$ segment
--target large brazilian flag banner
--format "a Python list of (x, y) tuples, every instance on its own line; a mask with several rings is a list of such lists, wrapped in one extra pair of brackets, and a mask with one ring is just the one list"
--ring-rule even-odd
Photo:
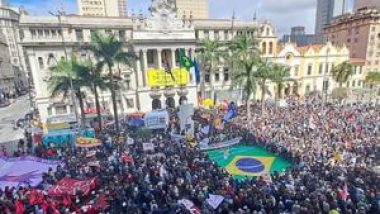
[(209, 158), (219, 166), (222, 167), (237, 180), (243, 180), (247, 178), (252, 178), (276, 171), (280, 172), (291, 166), (290, 163), (272, 153), (268, 152), (264, 149), (260, 147), (254, 146), (234, 146), (236, 147), (226, 148), (221, 150), (217, 150), (208, 152)]

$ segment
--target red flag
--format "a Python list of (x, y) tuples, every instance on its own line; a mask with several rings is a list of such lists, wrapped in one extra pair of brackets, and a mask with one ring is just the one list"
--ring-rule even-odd
[(31, 190), (29, 197), (29, 204), (31, 205), (35, 205), (37, 202), (37, 198), (36, 191), (35, 190)]
[(100, 210), (104, 210), (108, 205), (107, 199), (105, 195), (103, 194), (102, 194), (97, 198), (95, 207), (98, 211)]
[(348, 192), (347, 183), (345, 183), (345, 185), (343, 189), (339, 190), (339, 194), (342, 200), (346, 201), (349, 194)]
[(16, 214), (24, 214), (24, 213), (26, 210), (22, 201), (20, 200), (16, 200), (15, 204), (15, 208)]

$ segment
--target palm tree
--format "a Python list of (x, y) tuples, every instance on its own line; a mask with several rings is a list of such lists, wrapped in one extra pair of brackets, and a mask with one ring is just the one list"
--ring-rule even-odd
[(253, 56), (257, 56), (259, 54), (258, 45), (258, 41), (255, 37), (251, 37), (246, 34), (242, 34), (242, 35), (237, 36), (233, 39), (231, 44), (230, 44), (229, 48), (232, 53), (233, 58), (245, 59), (250, 58)]
[(121, 63), (126, 64), (130, 66), (131, 64), (131, 60), (135, 58), (135, 56), (127, 52), (124, 52), (123, 47), (123, 43), (117, 40), (116, 36), (114, 34), (110, 35), (103, 35), (95, 33), (92, 38), (91, 49), (96, 57), (100, 67), (106, 66), (108, 70), (108, 74), (110, 81), (110, 88), (114, 114), (115, 126), (117, 133), (120, 131), (119, 126), (118, 111), (116, 97), (116, 89), (117, 85), (115, 82), (115, 78), (113, 70), (115, 63)]
[(272, 71), (271, 68), (272, 64), (268, 62), (268, 60), (263, 61), (262, 59), (259, 64), (259, 65), (258, 69), (256, 73), (256, 77), (258, 78), (258, 84), (260, 85), (261, 95), (261, 99), (262, 113), (263, 113), (265, 106), (265, 98), (266, 94), (269, 94), (271, 97), (271, 93), (269, 90), (268, 86), (266, 85), (266, 81), (271, 79), (272, 75)]
[(342, 88), (343, 84), (344, 83), (348, 81), (349, 77), (353, 75), (354, 69), (353, 71), (353, 66), (348, 62), (346, 61), (336, 66), (332, 69), (332, 75), (335, 81), (339, 84), (339, 88)]
[(245, 100), (247, 111), (247, 117), (249, 121), (251, 117), (250, 106), (250, 97), (255, 94), (256, 94), (258, 81), (256, 72), (257, 72), (260, 61), (259, 57), (254, 57), (256, 58), (251, 57), (253, 58), (241, 59), (237, 59), (235, 62), (234, 70), (232, 72), (232, 84), (237, 87), (239, 87), (244, 91), (245, 95)]
[(270, 66), (271, 72), (271, 76), (270, 78), (272, 82), (276, 84), (275, 100), (276, 106), (279, 98), (280, 100), (282, 97), (282, 90), (284, 87), (284, 83), (288, 81), (290, 81), (290, 71), (289, 67), (280, 64), (274, 63)]
[(111, 85), (107, 82), (107, 77), (103, 75), (102, 76), (103, 64), (98, 62), (95, 66), (91, 59), (87, 59), (83, 64), (88, 70), (89, 75), (88, 79), (88, 83), (90, 83), (86, 86), (94, 93), (95, 99), (95, 104), (97, 116), (98, 124), (99, 122), (99, 126), (100, 132), (102, 129), (102, 120), (100, 102), (98, 89), (105, 90), (110, 89)]
[(202, 41), (202, 47), (201, 51), (197, 54), (200, 61), (203, 72), (202, 70), (201, 75), (201, 95), (202, 99), (205, 99), (205, 72), (207, 71), (208, 74), (211, 74), (214, 69), (216, 68), (220, 58), (223, 56), (221, 51), (222, 45), (220, 41), (218, 40), (212, 40), (206, 39)]
[(50, 68), (51, 74), (50, 78), (48, 82), (48, 89), (51, 93), (51, 97), (56, 97), (60, 95), (65, 99), (67, 99), (72, 90), (79, 102), (81, 113), (81, 121), (83, 126), (85, 121), (84, 101), (83, 103), (84, 93), (80, 90), (88, 85), (88, 81), (87, 81), (89, 74), (87, 69), (77, 61), (76, 57), (72, 55), (71, 59), (63, 59), (58, 61), (56, 65)]
[(372, 101), (373, 88), (374, 86), (375, 85), (380, 83), (380, 72), (369, 72), (366, 77), (365, 80), (365, 82), (369, 84), (370, 88), (370, 101)]

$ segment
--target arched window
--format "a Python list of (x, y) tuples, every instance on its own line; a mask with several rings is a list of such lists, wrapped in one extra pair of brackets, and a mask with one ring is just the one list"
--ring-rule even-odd
[(267, 49), (266, 44), (266, 42), (263, 42), (262, 45), (262, 53), (265, 54), (266, 54), (267, 50), (265, 49)]
[(39, 67), (40, 69), (44, 69), (44, 65), (43, 58), (42, 57), (38, 57), (38, 61)]
[(51, 52), (48, 57), (47, 65), (50, 66), (52, 66), (55, 59), (53, 54)]
[(269, 36), (270, 36), (270, 28), (268, 26), (266, 29), (266, 35)]
[(273, 54), (273, 42), (269, 42), (269, 54)]

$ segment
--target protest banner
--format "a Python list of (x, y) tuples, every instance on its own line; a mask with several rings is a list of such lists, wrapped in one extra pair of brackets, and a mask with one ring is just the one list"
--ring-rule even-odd
[(206, 200), (209, 205), (214, 209), (217, 209), (219, 205), (223, 202), (224, 198), (224, 197), (220, 195), (216, 195), (210, 194), (208, 199)]
[(154, 147), (153, 143), (143, 143), (143, 151), (154, 151)]

